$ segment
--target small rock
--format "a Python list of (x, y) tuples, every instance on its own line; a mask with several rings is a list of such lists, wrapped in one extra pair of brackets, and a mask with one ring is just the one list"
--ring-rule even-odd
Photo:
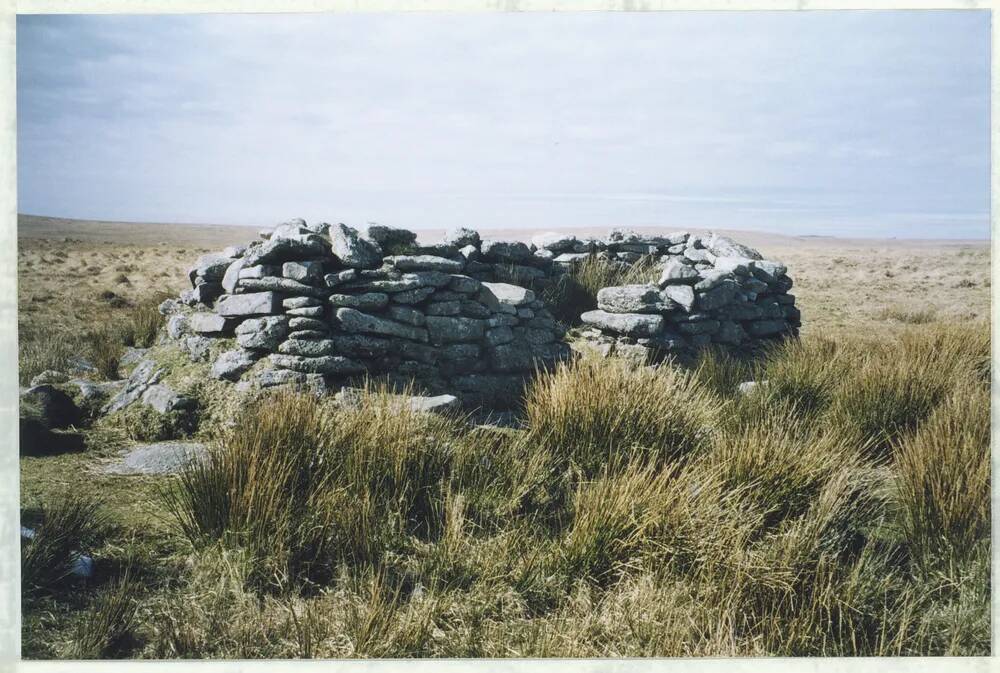
[(248, 370), (253, 366), (259, 356), (252, 351), (243, 348), (223, 352), (216, 360), (212, 366), (211, 372), (214, 377), (220, 379), (233, 381), (237, 380)]

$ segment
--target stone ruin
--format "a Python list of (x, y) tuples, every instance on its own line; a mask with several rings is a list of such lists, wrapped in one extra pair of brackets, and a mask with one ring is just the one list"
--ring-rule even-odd
[(294, 220), (261, 232), (261, 240), (200, 257), (189, 273), (192, 288), (159, 308), (168, 317), (167, 333), (193, 360), (208, 359), (213, 339), (235, 339), (234, 347), (213, 358), (212, 375), (246, 389), (293, 384), (323, 391), (355, 385), (362, 377), (382, 377), (393, 385), (411, 385), (422, 394), (456, 394), (466, 407), (499, 407), (515, 405), (529, 376), (570, 356), (566, 326), (555, 319), (541, 297), (575, 265), (594, 256), (625, 269), (641, 260), (655, 265), (660, 282), (603, 288), (598, 295), (598, 309), (581, 314), (583, 325), (574, 336), (608, 354), (619, 354), (648, 364), (670, 354), (684, 356), (712, 343), (741, 348), (797, 332), (799, 320), (785, 267), (725, 237), (678, 234), (651, 236), (615, 231), (605, 240), (544, 233), (527, 242), (483, 239), (469, 228), (450, 231), (439, 245), (419, 245), (413, 231), (373, 224), (359, 228)]
[(793, 284), (784, 264), (763, 259), (759, 252), (725, 237), (714, 235), (705, 238), (679, 233), (661, 237), (645, 237), (622, 234), (607, 247), (615, 252), (613, 259), (637, 261), (632, 255), (644, 255), (656, 260), (658, 283), (615, 286), (601, 289), (597, 296), (598, 308), (580, 315), (587, 328), (579, 335), (593, 343), (605, 354), (615, 353), (641, 364), (657, 362), (668, 354), (688, 356), (712, 344), (750, 351), (764, 340), (798, 334), (800, 314), (789, 291)]

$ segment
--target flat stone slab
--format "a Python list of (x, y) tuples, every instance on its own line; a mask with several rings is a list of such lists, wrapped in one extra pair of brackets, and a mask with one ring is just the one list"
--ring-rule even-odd
[(207, 446), (199, 442), (183, 442), (171, 441), (137, 445), (130, 448), (119, 462), (107, 466), (103, 471), (108, 474), (125, 475), (157, 475), (178, 473), (191, 459), (199, 459), (207, 453)]

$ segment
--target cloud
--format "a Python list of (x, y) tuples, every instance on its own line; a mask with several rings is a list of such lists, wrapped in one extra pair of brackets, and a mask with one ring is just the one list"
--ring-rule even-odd
[(753, 228), (777, 227), (769, 218), (748, 216), (789, 201), (818, 215), (785, 226), (829, 226), (819, 216), (830, 202), (859, 218), (886, 212), (984, 212), (988, 210), (988, 15), (984, 12), (901, 12), (683, 13), (189, 15), (185, 16), (18, 16), (19, 201), (22, 212), (128, 219), (265, 223), (293, 216), (368, 220), (388, 217), (405, 226), (665, 224), (695, 216), (733, 218)]

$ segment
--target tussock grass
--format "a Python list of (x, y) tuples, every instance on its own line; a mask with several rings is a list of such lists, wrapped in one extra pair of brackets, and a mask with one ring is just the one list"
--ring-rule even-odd
[[(710, 354), (695, 368), (636, 368), (616, 359), (585, 357), (539, 376), (525, 393), (526, 429), (469, 428), (464, 419), (414, 413), (372, 384), (350, 410), (291, 393), (265, 395), (236, 414), (234, 427), (219, 432), (207, 461), (190, 465), (164, 493), (186, 553), (172, 579), (141, 594), (139, 623), (107, 618), (78, 651), (116, 653), (115, 632), (133, 633), (140, 657), (304, 657), (855, 656), (989, 653), (989, 334), (983, 325), (950, 327), (934, 322), (889, 338), (789, 340), (750, 360)], [(749, 395), (734, 396), (730, 386), (745, 377), (763, 382)]]
[(902, 529), (916, 556), (924, 563), (939, 559), (961, 558), (972, 551), (976, 542), (988, 536), (990, 523), (990, 399), (988, 391), (978, 386), (966, 386), (954, 391), (912, 435), (896, 443), (894, 450), (897, 467), (897, 493)]
[(119, 329), (113, 324), (109, 324), (90, 331), (84, 336), (87, 344), (87, 355), (97, 371), (97, 376), (104, 380), (116, 380), (120, 378), (120, 365), (121, 359), (124, 354), (124, 346)]
[(176, 488), (164, 492), (166, 502), (186, 536), (196, 544), (232, 536), (250, 553), (260, 583), (281, 586), (329, 579), (337, 561), (368, 562), (378, 558), (387, 542), (404, 533), (432, 535), (440, 529), (440, 502), (450, 451), (443, 442), (454, 424), (450, 419), (415, 412), (398, 404), (387, 389), (367, 388), (357, 408), (334, 411), (307, 395), (279, 393), (249, 407), (203, 462), (192, 465), (182, 472)]
[(74, 496), (64, 496), (42, 509), (40, 516), (40, 523), (33, 528), (34, 536), (21, 542), (21, 574), (23, 591), (28, 594), (52, 590), (70, 575), (78, 554), (89, 551), (107, 529), (108, 521), (99, 503)]
[(134, 632), (137, 622), (137, 609), (133, 596), (140, 588), (127, 569), (125, 573), (99, 594), (93, 606), (78, 625), (72, 645), (73, 658), (86, 659), (98, 659), (113, 658), (129, 639), (134, 638)]
[(884, 308), (877, 315), (878, 319), (883, 320), (890, 320), (902, 323), (914, 325), (921, 325), (934, 322), (937, 318), (937, 314), (935, 310), (931, 309), (907, 309), (897, 306)]
[(559, 365), (554, 371), (539, 374), (526, 392), (525, 413), (533, 440), (557, 457), (579, 468), (586, 475), (596, 475), (603, 466), (614, 462), (623, 454), (640, 454), (660, 462), (690, 453), (704, 444), (718, 414), (719, 405), (695, 377), (674, 368), (636, 368), (616, 359), (602, 360), (594, 355)]

